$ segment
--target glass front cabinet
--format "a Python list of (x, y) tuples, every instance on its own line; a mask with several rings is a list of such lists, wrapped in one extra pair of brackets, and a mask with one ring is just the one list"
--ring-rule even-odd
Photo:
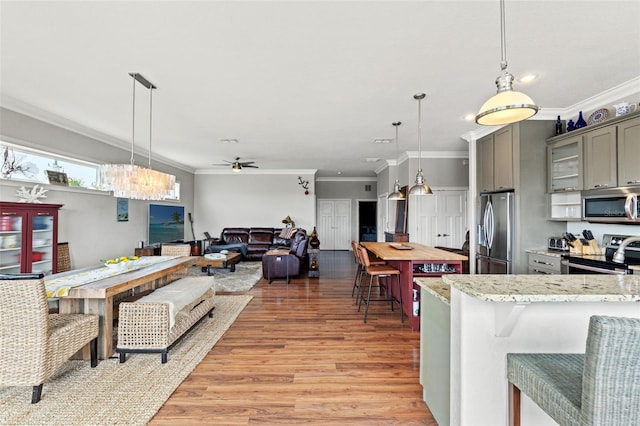
[(0, 274), (31, 273), (42, 273), (46, 275), (57, 273), (58, 211), (63, 205), (47, 204), (0, 202)]

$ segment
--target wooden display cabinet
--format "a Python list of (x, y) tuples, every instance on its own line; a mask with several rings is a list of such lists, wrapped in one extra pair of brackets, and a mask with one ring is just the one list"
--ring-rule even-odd
[(58, 211), (63, 205), (55, 204), (48, 204), (5, 202), (0, 202), (0, 273), (12, 274), (19, 273), (41, 273), (49, 275), (57, 272)]

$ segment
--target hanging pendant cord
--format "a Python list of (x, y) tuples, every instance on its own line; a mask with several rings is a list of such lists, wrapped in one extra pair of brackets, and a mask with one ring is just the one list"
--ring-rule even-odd
[(422, 131), (421, 116), (421, 102), (422, 98), (418, 98), (418, 129), (419, 155), (419, 173), (422, 172), (421, 165), (421, 135)]
[(151, 169), (151, 153), (152, 133), (152, 99), (153, 87), (152, 87), (148, 90), (150, 90), (150, 98), (149, 96), (150, 102), (149, 110), (150, 118), (149, 141), (149, 151), (148, 168)]
[(132, 75), (133, 89), (133, 95), (132, 100), (133, 98), (132, 113), (132, 134), (131, 151), (131, 155), (130, 162), (133, 167), (134, 163), (134, 150), (135, 128), (135, 108), (136, 100), (135, 102), (136, 82), (135, 75)]
[(395, 171), (396, 183), (398, 180), (398, 159), (399, 153), (398, 132), (398, 128), (400, 124), (401, 126), (401, 122), (395, 122), (391, 124), (393, 124), (395, 128), (395, 133), (396, 153), (396, 167)]
[(507, 66), (507, 61), (506, 56), (507, 58), (506, 47), (506, 38), (505, 15), (505, 9), (504, 0), (500, 0), (501, 24), (501, 69), (502, 71), (506, 70)]

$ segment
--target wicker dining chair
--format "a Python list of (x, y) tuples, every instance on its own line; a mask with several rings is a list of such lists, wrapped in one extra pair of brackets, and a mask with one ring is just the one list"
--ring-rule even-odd
[(191, 256), (191, 246), (188, 244), (162, 244), (161, 249), (161, 256)]
[(560, 425), (596, 426), (601, 425), (640, 425), (640, 319), (632, 318), (601, 316), (592, 316), (590, 320), (585, 354), (561, 353), (507, 353), (507, 372), (510, 391), (509, 405), (511, 425), (520, 425), (520, 392), (526, 394), (544, 411)]
[[(190, 244), (162, 244), (160, 256), (191, 256), (191, 248)], [(168, 277), (169, 281), (174, 281), (178, 279), (186, 277), (188, 274), (188, 269), (185, 268), (184, 270), (177, 272), (173, 273)]]
[(71, 262), (68, 242), (59, 242), (57, 245), (57, 266), (56, 273), (71, 271)]
[(89, 344), (91, 356), (91, 368), (97, 365), (98, 316), (82, 314), (49, 314), (44, 282), (42, 274), (0, 275), (0, 293), (4, 299), (0, 306), (0, 385), (9, 386), (32, 386), (32, 403), (37, 403), (42, 396), (43, 383), (51, 377), (57, 369), (79, 350)]

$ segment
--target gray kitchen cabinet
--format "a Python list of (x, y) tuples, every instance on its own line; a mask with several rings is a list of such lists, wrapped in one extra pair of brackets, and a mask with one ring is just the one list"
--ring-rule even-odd
[(582, 136), (569, 136), (568, 138), (548, 143), (547, 150), (548, 180), (548, 192), (552, 193), (555, 192), (578, 191), (583, 190), (583, 147)]
[(537, 253), (529, 253), (528, 274), (561, 274), (561, 257), (558, 255), (552, 255)]
[(618, 170), (618, 185), (622, 186), (633, 185), (640, 185), (640, 117), (623, 122), (617, 125), (617, 144), (618, 160), (617, 164)]
[[(512, 219), (514, 230), (512, 255), (513, 273), (526, 274), (528, 270), (528, 258), (525, 250), (531, 247), (546, 247), (548, 236), (561, 235), (566, 229), (566, 223), (556, 220), (548, 220), (549, 213), (547, 187), (547, 148), (545, 141), (555, 132), (555, 121), (541, 120), (526, 120), (506, 126), (478, 139), (476, 148), (477, 160), (477, 193), (514, 190), (514, 215)], [(476, 210), (478, 221), (482, 213)], [(475, 226), (471, 232), (478, 232)], [(484, 169), (491, 166), (490, 171)], [(480, 203), (476, 203), (479, 210)], [(476, 241), (480, 241), (477, 234)]]
[(618, 185), (617, 176), (617, 158), (616, 135), (616, 126), (606, 126), (584, 133), (584, 189), (591, 189), (615, 187)]
[(513, 156), (513, 148), (512, 127), (508, 126), (494, 133), (494, 187), (497, 192), (514, 188), (514, 178), (513, 169), (514, 165)]
[(508, 126), (482, 138), (477, 141), (478, 165), (478, 187), (481, 192), (503, 191), (514, 188), (513, 167), (514, 167), (513, 154), (513, 148), (512, 127)]
[(494, 140), (492, 134), (482, 138), (477, 141), (477, 152), (478, 158), (477, 162), (478, 168), (478, 188), (479, 192), (489, 192), (494, 190), (494, 174), (493, 170), (494, 166)]

